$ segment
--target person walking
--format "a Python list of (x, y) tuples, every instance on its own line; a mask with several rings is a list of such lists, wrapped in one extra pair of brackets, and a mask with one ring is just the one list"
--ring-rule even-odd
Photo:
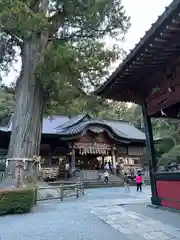
[(129, 191), (130, 189), (130, 183), (127, 173), (124, 173), (124, 181), (125, 191)]
[(109, 182), (109, 174), (107, 170), (104, 172), (104, 183), (108, 184)]
[(109, 165), (106, 161), (104, 168), (105, 170), (109, 171)]
[(136, 176), (136, 181), (137, 191), (140, 191), (138, 190), (142, 191), (142, 188), (143, 180), (141, 172), (138, 172)]
[(70, 166), (68, 162), (66, 162), (65, 167), (65, 180), (68, 180), (69, 176)]
[(112, 165), (111, 161), (108, 162), (110, 172), (113, 174)]

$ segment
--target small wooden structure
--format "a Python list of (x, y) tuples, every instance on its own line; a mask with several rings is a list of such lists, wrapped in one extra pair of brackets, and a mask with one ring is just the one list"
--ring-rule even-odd
[(141, 105), (144, 118), (144, 122), (147, 146), (149, 153), (149, 165), (151, 181), (152, 198), (151, 199), (153, 204), (165, 206), (166, 207), (180, 209), (180, 173), (161, 173), (157, 172), (157, 166), (153, 140), (151, 121), (151, 117), (160, 118), (158, 117), (175, 118), (180, 119), (180, 40), (180, 0), (174, 0), (147, 32), (145, 35), (116, 70), (110, 77), (105, 84), (96, 91), (95, 94), (111, 99), (119, 101), (133, 102)]

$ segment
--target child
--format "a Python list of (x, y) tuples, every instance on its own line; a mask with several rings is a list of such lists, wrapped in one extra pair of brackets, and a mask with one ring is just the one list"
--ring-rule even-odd
[(104, 183), (108, 184), (109, 180), (109, 174), (107, 170), (104, 172)]
[(129, 191), (130, 190), (129, 185), (130, 185), (130, 181), (127, 175), (127, 173), (124, 173), (124, 181), (125, 191)]
[(136, 176), (136, 181), (137, 191), (140, 191), (138, 190), (142, 191), (142, 186), (143, 180), (142, 176), (140, 172), (138, 172)]

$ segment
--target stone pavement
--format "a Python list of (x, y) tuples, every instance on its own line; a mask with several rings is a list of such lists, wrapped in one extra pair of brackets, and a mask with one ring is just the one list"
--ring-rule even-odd
[(133, 187), (129, 193), (124, 192), (123, 188), (90, 189), (85, 192), (85, 196), (78, 199), (70, 198), (62, 203), (59, 201), (52, 201), (40, 203), (30, 214), (0, 217), (0, 239), (3, 240), (97, 240), (101, 239), (106, 240), (112, 239), (113, 240), (156, 240), (180, 240), (180, 214), (147, 207), (146, 205), (149, 201), (150, 193), (150, 189), (146, 186), (142, 193), (137, 193)]

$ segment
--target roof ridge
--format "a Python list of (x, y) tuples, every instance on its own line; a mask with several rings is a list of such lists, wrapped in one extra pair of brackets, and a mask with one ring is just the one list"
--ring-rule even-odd
[[(74, 118), (73, 120), (73, 116), (72, 118), (68, 118), (70, 119), (64, 123), (63, 124), (56, 127), (55, 129), (61, 128), (62, 129), (64, 128), (65, 129), (73, 126), (78, 124), (86, 117), (92, 117), (88, 114), (81, 114), (83, 115), (78, 115), (74, 116)], [(74, 122), (72, 121), (74, 120)], [(69, 121), (69, 125), (68, 123)]]
[(71, 117), (69, 118), (79, 116), (82, 114), (77, 115), (79, 114), (75, 115), (63, 115), (59, 114), (56, 114), (52, 115), (44, 116), (43, 119), (45, 118), (49, 118), (53, 117), (51, 118), (56, 117)]
[(117, 132), (124, 138), (128, 138), (128, 135), (127, 134), (122, 132), (123, 131), (120, 131), (116, 128), (111, 126), (111, 125), (106, 122), (102, 120), (96, 119), (92, 119), (88, 120), (84, 122), (78, 122), (78, 123), (63, 129), (64, 128), (59, 129), (61, 134), (65, 133), (65, 132), (70, 130), (71, 132), (74, 127), (74, 129), (78, 128), (77, 129), (81, 126), (81, 131), (83, 130), (82, 127), (85, 128), (89, 125), (94, 124), (92, 123), (97, 124), (99, 124), (97, 123), (104, 125), (106, 127), (112, 129), (110, 130), (116, 134), (118, 134), (115, 132)]
[[(47, 119), (43, 122), (43, 126), (42, 133), (45, 134), (56, 134), (62, 136), (63, 134), (71, 136), (73, 134), (78, 134), (82, 131), (84, 127), (93, 126), (101, 127), (105, 128), (110, 132), (123, 139), (145, 140), (145, 136), (143, 132), (132, 125), (133, 129), (132, 129), (130, 124), (126, 122), (123, 124), (125, 122), (119, 121), (109, 121), (101, 119), (88, 119), (85, 121), (79, 122), (78, 125), (76, 120), (74, 123), (74, 128), (72, 124), (69, 128), (62, 128), (64, 120), (62, 121), (61, 125), (58, 130), (56, 127), (61, 121), (60, 118), (58, 121), (58, 118), (53, 121), (51, 121), (46, 118)], [(8, 127), (8, 126), (4, 127), (0, 127), (0, 131), (9, 132), (11, 132), (12, 128), (12, 126)], [(67, 122), (67, 120), (64, 121)]]
[(122, 119), (116, 119), (118, 118), (114, 119), (109, 119), (103, 118), (105, 119), (101, 119), (99, 120), (106, 121), (116, 121), (128, 123), (132, 123), (130, 121)]

